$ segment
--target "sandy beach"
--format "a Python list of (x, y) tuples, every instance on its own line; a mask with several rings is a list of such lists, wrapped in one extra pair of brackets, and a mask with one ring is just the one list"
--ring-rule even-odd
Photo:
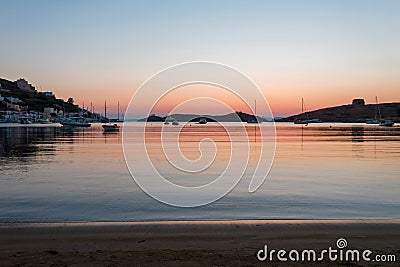
[[(323, 265), (334, 266), (340, 265), (347, 266), (396, 266), (400, 258), (400, 220), (267, 220), (213, 221), (125, 222), (69, 223), (0, 224), (0, 266), (71, 266), (103, 265), (114, 266), (219, 266), (225, 265), (236, 266), (287, 266), (275, 260), (274, 263), (257, 261), (256, 253), (266, 245), (272, 249), (311, 249), (320, 250), (336, 246), (337, 238), (345, 238), (350, 249), (369, 249), (375, 253), (396, 255), (397, 263), (355, 262), (334, 262), (324, 261)], [(290, 263), (291, 266), (311, 266), (309, 262)]]

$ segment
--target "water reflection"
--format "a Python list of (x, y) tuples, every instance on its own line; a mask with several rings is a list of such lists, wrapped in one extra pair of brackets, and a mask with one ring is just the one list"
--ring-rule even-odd
[[(27, 127), (13, 127), (11, 128), (0, 128), (0, 157), (5, 158), (24, 159), (37, 156), (39, 154), (53, 155), (55, 150), (53, 144), (57, 134), (57, 129), (48, 127), (33, 128)], [(38, 145), (44, 143), (47, 145)]]
[(351, 141), (354, 142), (364, 142), (364, 127), (360, 126), (353, 126), (351, 129), (352, 137)]
[[(3, 167), (7, 162), (15, 165), (19, 164), (48, 163), (55, 154), (59, 151), (64, 151), (68, 150), (67, 145), (72, 145), (76, 143), (92, 143), (101, 140), (100, 137), (103, 137), (104, 143), (112, 141), (120, 143), (120, 133), (106, 134), (102, 134), (99, 126), (90, 128), (70, 127), (0, 127), (0, 161)], [(47, 161), (39, 160), (45, 157)], [(73, 146), (69, 146), (69, 148), (73, 148)]]
[[(251, 154), (248, 169), (242, 183), (228, 196), (213, 204), (202, 208), (186, 210), (167, 207), (150, 198), (137, 187), (130, 176), (124, 161), (121, 142), (121, 133), (103, 133), (101, 126), (95, 124), (90, 128), (32, 128), (0, 128), (0, 221), (126, 220), (202, 219), (279, 218), (358, 218), (397, 217), (400, 206), (400, 182), (398, 178), (400, 153), (400, 127), (387, 128), (376, 126), (340, 124), (320, 124), (304, 126), (282, 123), (277, 123), (277, 148), (275, 160), (269, 177), (261, 189), (249, 197), (247, 192), (249, 177), (255, 166), (257, 154)], [(201, 128), (187, 127), (181, 137), (183, 152), (192, 159), (199, 155), (198, 141), (206, 137), (215, 140), (223, 153), (217, 157), (221, 167), (228, 159), (227, 137), (214, 125), (210, 123)], [(149, 142), (150, 156), (160, 160), (156, 164), (162, 171), (166, 171), (164, 159), (160, 158), (159, 133), (163, 125), (154, 123), (150, 128)], [(186, 179), (185, 175), (177, 176), (171, 174), (171, 180), (178, 183), (196, 185), (214, 177), (210, 174), (198, 181)], [(258, 151), (260, 143), (259, 131), (252, 125), (249, 129), (251, 151)], [(133, 133), (141, 128), (134, 123), (127, 123), (124, 129)], [(129, 141), (134, 142), (142, 141), (134, 133)], [(139, 169), (142, 163), (138, 161), (136, 165)], [(259, 127), (269, 127), (266, 123)], [(170, 131), (177, 130), (171, 126)], [(234, 124), (228, 127), (239, 127)]]

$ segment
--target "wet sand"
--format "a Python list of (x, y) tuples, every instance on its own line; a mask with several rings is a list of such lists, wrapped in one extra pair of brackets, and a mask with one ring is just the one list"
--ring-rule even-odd
[[(270, 249), (314, 249), (318, 251), (330, 247), (336, 248), (336, 239), (345, 238), (348, 243), (348, 248), (357, 249), (369, 249), (375, 253), (396, 255), (397, 263), (351, 262), (333, 262), (323, 261), (324, 266), (398, 266), (400, 259), (400, 219), (396, 220), (265, 220), (213, 221), (145, 222), (89, 223), (0, 224), (0, 266), (99, 266), (227, 266), (287, 266), (288, 263), (272, 262), (259, 262), (255, 255), (266, 243)], [(315, 263), (305, 262), (294, 263), (290, 262), (289, 266), (313, 266)]]

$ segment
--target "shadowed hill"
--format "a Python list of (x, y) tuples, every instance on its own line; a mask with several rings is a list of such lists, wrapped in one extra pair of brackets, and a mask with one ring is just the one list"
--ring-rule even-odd
[[(223, 115), (207, 115), (185, 114), (173, 114), (171, 115), (175, 120), (183, 122), (187, 122), (189, 121), (194, 122), (198, 122), (201, 118), (205, 118), (209, 122), (215, 121), (224, 122), (237, 122), (239, 117), (242, 122), (246, 122), (248, 121), (255, 120), (255, 116), (253, 115), (241, 112), (237, 112), (235, 113), (231, 113)], [(142, 122), (144, 121), (161, 122), (165, 121), (166, 117), (162, 117), (154, 115), (149, 116), (149, 117), (138, 120), (138, 121)], [(261, 117), (257, 116), (257, 120), (261, 122), (266, 122), (267, 120)]]
[[(324, 122), (364, 122), (369, 119), (374, 118), (376, 109), (376, 104), (362, 105), (346, 105), (326, 108), (295, 115), (285, 118), (276, 121), (283, 122), (292, 122), (298, 119), (303, 119), (307, 117), (310, 119), (316, 118), (321, 120)], [(389, 119), (395, 122), (400, 122), (400, 103), (383, 103), (378, 105), (383, 119)]]
[[(79, 110), (78, 106), (71, 103), (66, 102), (62, 99), (58, 99), (54, 96), (49, 96), (41, 92), (36, 91), (33, 86), (33, 90), (24, 90), (20, 89), (15, 81), (11, 81), (4, 79), (0, 78), (1, 89), (0, 93), (2, 97), (10, 97), (17, 98), (23, 102), (18, 104), (22, 107), (27, 108), (27, 111), (43, 111), (43, 109), (47, 107), (56, 109), (57, 110), (64, 110), (67, 112), (76, 112)], [(0, 103), (0, 110), (5, 110), (7, 109), (6, 105)]]

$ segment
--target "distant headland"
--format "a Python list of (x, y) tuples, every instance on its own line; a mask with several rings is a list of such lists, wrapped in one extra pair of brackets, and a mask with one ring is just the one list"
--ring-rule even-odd
[[(174, 118), (174, 120), (185, 122), (198, 122), (202, 118), (206, 119), (209, 122), (217, 121), (220, 122), (237, 122), (239, 118), (243, 122), (253, 121), (257, 119), (258, 122), (264, 122), (269, 121), (262, 117), (249, 114), (242, 112), (237, 112), (235, 113), (231, 113), (223, 115), (207, 115), (185, 114), (175, 114), (168, 116)], [(164, 122), (167, 117), (165, 116), (158, 116), (152, 113), (149, 117), (137, 120), (140, 122), (146, 121), (151, 122)]]
[(380, 115), (381, 119), (386, 119), (390, 120), (394, 122), (400, 122), (400, 102), (373, 104), (365, 104), (365, 101), (362, 99), (354, 99), (351, 104), (344, 105), (332, 107), (324, 108), (312, 111), (302, 113), (284, 118), (278, 119), (275, 121), (282, 122), (293, 122), (301, 119), (305, 117), (318, 119), (324, 122), (332, 122), (355, 123), (363, 123), (377, 116), (376, 111), (379, 110)]
[[(377, 115), (375, 110), (379, 109), (381, 119), (387, 119), (396, 122), (400, 122), (400, 103), (396, 102), (392, 103), (370, 104), (365, 104), (364, 99), (354, 99), (351, 104), (319, 109), (298, 114), (283, 118), (275, 118), (275, 122), (293, 122), (297, 120), (300, 120), (305, 117), (317, 119), (323, 122), (363, 123)], [(246, 122), (254, 120), (256, 116), (241, 112), (236, 112), (222, 115), (173, 114), (171, 116), (178, 121), (191, 121), (196, 122), (200, 120), (200, 118), (206, 118), (209, 122), (213, 121), (226, 122), (232, 122), (237, 121), (238, 116), (242, 122)], [(158, 116), (153, 114), (148, 117), (137, 121), (160, 122), (164, 122), (167, 116)], [(270, 120), (257, 116), (257, 120), (260, 122), (265, 122)]]

